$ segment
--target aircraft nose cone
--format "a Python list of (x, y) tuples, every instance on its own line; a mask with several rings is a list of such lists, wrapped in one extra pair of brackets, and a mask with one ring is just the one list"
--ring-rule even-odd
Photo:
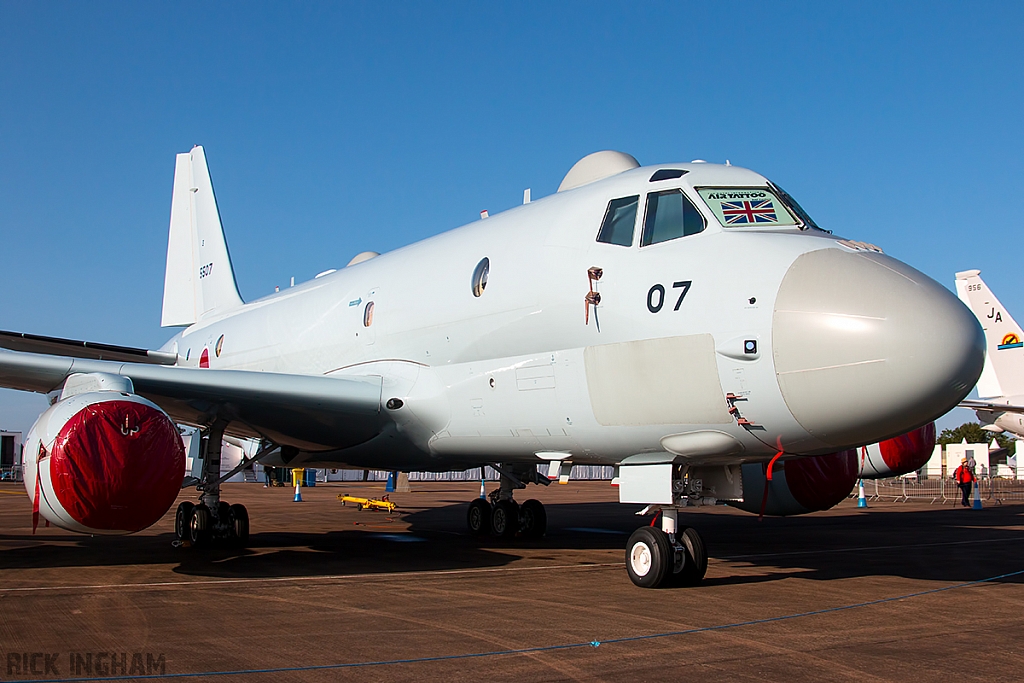
[(779, 386), (788, 407), (801, 426), (820, 441), (840, 449), (894, 437), (944, 414), (966, 396), (976, 383), (984, 364), (985, 344), (983, 330), (974, 316), (954, 295), (927, 276), (901, 262), (881, 254), (853, 252), (832, 248), (802, 254), (792, 265), (781, 283), (774, 310), (772, 347)]

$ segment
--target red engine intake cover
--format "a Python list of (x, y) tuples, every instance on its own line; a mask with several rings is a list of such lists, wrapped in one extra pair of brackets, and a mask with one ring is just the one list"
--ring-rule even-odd
[(839, 503), (848, 495), (858, 478), (859, 464), (857, 450), (847, 450), (836, 453), (814, 457), (802, 458), (786, 461), (785, 466), (786, 482), (795, 500), (810, 511), (827, 510)]
[(935, 423), (931, 422), (920, 428), (897, 437), (880, 442), (879, 447), (883, 461), (893, 472), (893, 477), (918, 470), (925, 465), (931, 456), (935, 445), (936, 437)]
[(99, 530), (138, 531), (152, 525), (169, 509), (180, 489), (185, 467), (185, 451), (176, 427), (164, 413), (141, 403), (114, 400), (92, 404), (75, 414), (58, 432), (50, 457), (51, 479), (59, 502), (74, 519), (85, 526)]

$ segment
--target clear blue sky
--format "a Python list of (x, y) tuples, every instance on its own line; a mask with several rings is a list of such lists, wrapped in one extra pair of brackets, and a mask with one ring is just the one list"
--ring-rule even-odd
[[(158, 325), (174, 155), (202, 143), (208, 156), (241, 293), (247, 300), (344, 263), (361, 250), (385, 251), (515, 205), (529, 186), (535, 198), (552, 192), (575, 160), (597, 149), (619, 149), (650, 163), (703, 159), (751, 167), (785, 186), (826, 229), (880, 246), (951, 288), (954, 271), (977, 267), (1012, 313), (1024, 320), (1020, 273), (1024, 157), (1024, 3), (871, 2), (867, 3), (508, 3), (197, 3), (11, 2), (0, 2), (0, 328), (155, 348), (170, 334)], [(39, 397), (0, 390), (0, 427), (27, 430), (45, 402)], [(953, 427), (974, 414), (960, 410), (939, 424)]]

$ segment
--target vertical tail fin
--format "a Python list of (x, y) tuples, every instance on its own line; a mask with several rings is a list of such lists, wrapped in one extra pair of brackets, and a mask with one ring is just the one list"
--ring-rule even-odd
[(977, 386), (980, 398), (1020, 395), (1024, 393), (1024, 333), (980, 277), (979, 269), (956, 273), (956, 288), (958, 296), (974, 313), (985, 331), (987, 346), (985, 365)]
[(161, 325), (165, 327), (190, 325), (210, 315), (239, 306), (243, 303), (237, 288), (203, 148), (197, 145), (189, 153), (177, 154), (173, 188)]

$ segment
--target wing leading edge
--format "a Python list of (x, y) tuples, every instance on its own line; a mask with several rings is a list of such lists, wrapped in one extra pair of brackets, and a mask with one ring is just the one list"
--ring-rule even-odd
[(99, 372), (120, 375), (131, 379), (136, 392), (158, 404), (176, 421), (198, 425), (206, 424), (217, 418), (230, 420), (227, 433), (245, 437), (265, 437), (279, 444), (313, 451), (346, 448), (374, 438), (388, 421), (381, 411), (382, 377), (372, 376), (337, 378), (234, 370), (216, 370), (78, 358), (0, 350), (0, 387), (44, 393), (59, 389), (71, 374)]
[(139, 348), (67, 339), (0, 330), (0, 348), (29, 353), (57, 355), (76, 358), (167, 365), (174, 365), (177, 361), (177, 354)]

